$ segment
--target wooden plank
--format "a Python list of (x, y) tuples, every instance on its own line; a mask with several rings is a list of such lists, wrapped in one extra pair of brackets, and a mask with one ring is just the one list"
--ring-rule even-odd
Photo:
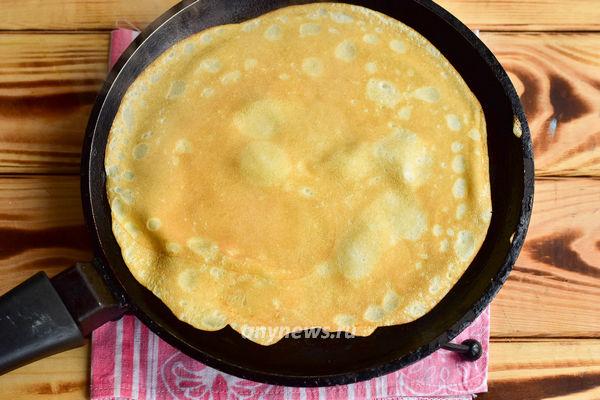
[[(79, 168), (79, 153), (84, 130), (92, 102), (105, 74), (108, 43), (108, 34), (45, 34), (0, 34), (0, 173), (77, 173)], [(600, 176), (600, 155), (596, 145), (600, 140), (600, 34), (510, 34), (488, 33), (482, 37), (498, 55), (499, 59), (507, 68), (524, 101), (533, 132), (536, 156), (536, 173), (541, 176), (579, 175)]]
[(600, 176), (600, 34), (505, 34), (489, 33), (482, 35), (482, 39), (493, 51), (508, 72), (522, 100), (534, 138), (534, 147), (537, 176), (576, 175)]
[[(489, 393), (479, 395), (481, 399), (512, 400), (519, 398), (531, 400), (552, 399), (592, 400), (600, 398), (600, 339), (555, 339), (551, 340), (493, 341), (490, 345)], [(87, 346), (41, 360), (0, 377), (0, 388), (4, 396), (13, 400), (46, 399), (82, 399), (89, 398), (88, 389), (89, 350)]]
[(532, 400), (551, 399), (591, 400), (600, 398), (600, 340), (594, 339), (562, 339), (564, 340), (526, 341), (492, 341), (490, 348), (489, 385), (489, 393), (478, 396), (479, 399), (507, 400), (522, 399)]
[(455, 15), (472, 29), (504, 31), (575, 31), (598, 30), (600, 26), (600, 10), (597, 0), (491, 0), (484, 1), (477, 0), (434, 0), (439, 4)]
[[(517, 267), (493, 304), (492, 315), (492, 336), (517, 336), (577, 336), (600, 337), (600, 314), (597, 306), (600, 302), (600, 180), (577, 178), (538, 180), (533, 218), (525, 248), (517, 262)], [(78, 260), (89, 260), (91, 256), (89, 241), (82, 220), (77, 177), (63, 176), (40, 176), (36, 177), (0, 177), (0, 235), (4, 240), (0, 241), (0, 293), (5, 292), (38, 270), (45, 270), (52, 275)]]
[(106, 75), (109, 38), (107, 34), (0, 34), (0, 172), (55, 173), (69, 172), (74, 173), (78, 172), (82, 139), (89, 113), (97, 92)]
[(577, 178), (537, 180), (533, 215), (525, 245), (507, 282), (493, 303), (492, 314), (492, 336), (579, 336), (600, 337), (600, 314), (597, 309), (600, 302), (600, 180)]
[[(19, 29), (44, 29), (48, 30), (83, 29), (111, 29), (117, 26), (134, 26), (142, 29), (149, 23), (177, 2), (177, 0), (155, 0), (146, 2), (141, 6), (135, 2), (111, 0), (92, 1), (74, 0), (3, 0), (3, 17), (0, 21), (0, 29), (14, 30)], [(437, 2), (473, 29), (504, 30), (578, 30), (596, 30), (600, 28), (600, 10), (596, 0), (536, 0), (523, 1), (515, 0), (438, 0)]]
[(0, 181), (0, 293), (4, 293), (39, 270), (45, 270), (49, 275), (53, 275), (71, 265), (76, 261), (86, 261), (91, 259), (89, 236), (84, 228), (79, 191), (79, 183), (76, 176), (44, 176), (42, 177), (2, 177)]
[(44, 399), (61, 400), (89, 399), (89, 351), (90, 347), (87, 343), (84, 347), (78, 348), (46, 358), (20, 368), (0, 377), (0, 391), (3, 399), (20, 400)]

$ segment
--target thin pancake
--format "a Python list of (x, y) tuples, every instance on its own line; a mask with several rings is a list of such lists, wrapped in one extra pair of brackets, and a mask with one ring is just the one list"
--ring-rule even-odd
[(459, 279), (483, 242), (491, 215), (485, 122), (480, 104), (453, 67), (427, 40), (400, 22), (367, 9), (349, 5), (324, 3), (284, 8), (245, 23), (212, 28), (178, 43), (153, 62), (128, 89), (113, 124), (106, 155), (107, 189), (113, 216), (113, 230), (127, 264), (136, 279), (160, 298), (178, 318), (202, 330), (217, 330), (228, 324), (262, 345), (274, 343), (289, 330), (318, 326), (330, 330), (349, 329), (359, 335), (369, 335), (376, 327), (411, 322), (433, 308)]

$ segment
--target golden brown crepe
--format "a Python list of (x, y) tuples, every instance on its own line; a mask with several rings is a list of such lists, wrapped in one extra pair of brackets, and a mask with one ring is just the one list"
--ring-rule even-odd
[[(263, 344), (275, 343), (290, 329), (321, 327), (330, 331), (347, 330), (366, 336), (379, 326), (406, 323), (422, 316), (437, 304), (462, 275), (484, 240), (491, 214), (485, 122), (480, 104), (453, 67), (427, 40), (402, 23), (365, 8), (332, 3), (286, 7), (245, 23), (212, 28), (175, 44), (148, 67), (128, 89), (113, 124), (106, 155), (107, 189), (112, 211), (114, 233), (127, 264), (136, 279), (160, 298), (178, 318), (202, 330), (217, 330), (227, 325)], [(251, 335), (268, 326), (270, 335)]]

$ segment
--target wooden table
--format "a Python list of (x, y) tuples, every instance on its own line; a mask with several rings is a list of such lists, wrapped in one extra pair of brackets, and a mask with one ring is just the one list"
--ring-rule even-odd
[[(439, 2), (472, 28), (482, 30), (481, 37), (508, 70), (526, 108), (534, 140), (537, 181), (533, 219), (525, 247), (507, 284), (493, 303), (491, 357), (489, 382), (490, 392), (481, 399), (600, 399), (600, 148), (600, 0), (444, 0)], [(84, 128), (96, 93), (106, 74), (109, 31), (117, 26), (142, 28), (173, 4), (175, 0), (3, 0), (0, 9), (0, 294), (41, 269), (52, 275), (76, 261), (88, 259), (91, 255), (80, 206), (78, 177), (80, 151)], [(57, 399), (88, 398), (89, 370), (89, 346), (39, 361), (0, 377), (0, 398), (5, 399), (53, 398)]]

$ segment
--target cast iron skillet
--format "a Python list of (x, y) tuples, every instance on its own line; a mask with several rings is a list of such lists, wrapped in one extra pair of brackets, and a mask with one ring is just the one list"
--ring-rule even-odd
[[(487, 123), (493, 215), (487, 236), (475, 259), (456, 285), (432, 311), (412, 323), (378, 329), (368, 337), (348, 339), (299, 339), (285, 338), (273, 346), (264, 347), (243, 338), (229, 327), (217, 332), (204, 332), (178, 320), (163, 303), (134, 279), (125, 265), (111, 229), (111, 217), (105, 189), (104, 155), (107, 138), (121, 99), (128, 87), (144, 69), (165, 50), (181, 39), (212, 26), (243, 21), (281, 7), (309, 2), (301, 0), (229, 0), (220, 2), (186, 1), (175, 6), (147, 28), (127, 50), (109, 75), (97, 99), (91, 114), (84, 143), (81, 172), (82, 196), (86, 220), (95, 246), (95, 259), (90, 263), (79, 264), (49, 280), (42, 272), (0, 298), (0, 372), (5, 372), (38, 358), (82, 344), (83, 337), (102, 324), (127, 312), (133, 313), (162, 338), (188, 355), (222, 371), (253, 380), (280, 385), (311, 386), (342, 384), (363, 380), (396, 370), (425, 357), (455, 337), (487, 306), (507, 277), (522, 246), (531, 213), (533, 190), (533, 165), (530, 134), (519, 99), (505, 72), (491, 53), (474, 34), (450, 14), (429, 0), (349, 1), (384, 13), (412, 27), (431, 41), (449, 60), (460, 73), (482, 105)], [(514, 120), (521, 124), (522, 138), (513, 135)]]

